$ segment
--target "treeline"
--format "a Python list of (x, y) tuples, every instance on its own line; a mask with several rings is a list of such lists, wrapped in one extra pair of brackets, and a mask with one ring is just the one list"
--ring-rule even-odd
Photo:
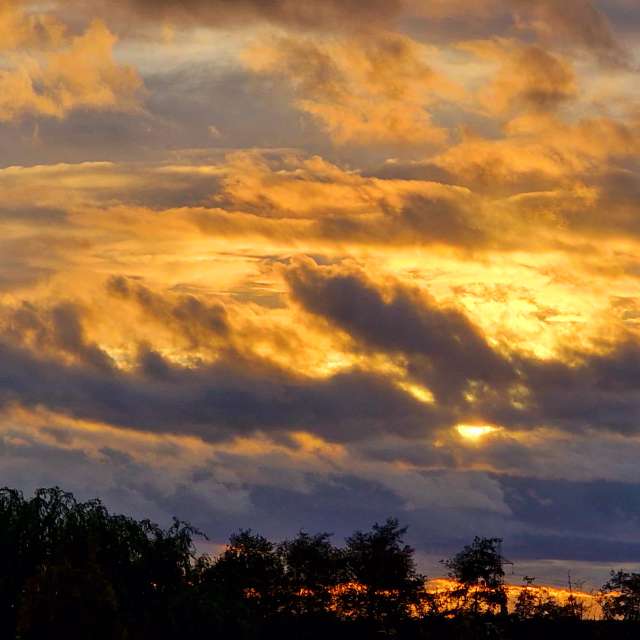
[(425, 590), (425, 577), (417, 573), (413, 549), (402, 541), (406, 530), (394, 518), (348, 537), (341, 549), (333, 545), (329, 533), (300, 533), (294, 538), (276, 544), (246, 529), (232, 535), (225, 550), (216, 558), (198, 554), (193, 540), (202, 534), (186, 523), (176, 520), (170, 528), (162, 528), (149, 521), (111, 514), (98, 500), (82, 502), (58, 488), (37, 490), (32, 498), (25, 498), (18, 490), (0, 489), (0, 637), (27, 640), (62, 638), (66, 640), (139, 640), (174, 638), (368, 638), (383, 635), (412, 638), (512, 638), (567, 637), (579, 629), (581, 637), (636, 637), (640, 613), (640, 574), (616, 573), (600, 592), (606, 622), (585, 621), (581, 601), (572, 597), (561, 604), (545, 591), (529, 587), (522, 590), (513, 606), (509, 607), (499, 538), (478, 538), (444, 563), (454, 586), (436, 593)]

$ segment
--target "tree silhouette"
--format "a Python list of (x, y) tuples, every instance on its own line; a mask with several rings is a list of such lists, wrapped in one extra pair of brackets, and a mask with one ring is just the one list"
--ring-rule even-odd
[(346, 540), (345, 557), (346, 575), (350, 582), (349, 587), (345, 589), (341, 601), (341, 606), (345, 615), (352, 617), (365, 617), (370, 620), (391, 623), (405, 618), (410, 614), (412, 607), (418, 606), (424, 583), (424, 577), (417, 574), (413, 556), (415, 550), (402, 542), (408, 528), (400, 526), (397, 519), (390, 518), (383, 524), (375, 524), (370, 532), (357, 531)]
[(327, 612), (333, 596), (332, 592), (344, 579), (344, 555), (330, 543), (331, 535), (327, 533), (320, 533), (312, 535), (302, 531), (294, 539), (286, 540), (279, 545), (278, 552), (285, 568), (285, 591), (288, 595), (287, 601), (284, 605), (290, 613), (301, 615), (319, 615)]
[(284, 566), (281, 558), (276, 551), (275, 545), (264, 537), (253, 533), (249, 530), (241, 530), (231, 536), (227, 547), (214, 564), (209, 568), (207, 580), (210, 586), (223, 597), (229, 610), (233, 610), (240, 616), (239, 609), (246, 614), (262, 618), (271, 616), (279, 610), (282, 596), (281, 590), (284, 583)]
[(111, 583), (97, 565), (85, 566), (81, 569), (66, 565), (44, 565), (38, 575), (28, 578), (21, 596), (17, 619), (17, 631), (20, 638), (31, 640), (47, 640), (52, 637), (59, 637), (68, 640), (84, 640), (89, 637), (96, 640), (110, 640), (116, 637), (120, 629), (118, 605), (115, 591)]
[(504, 581), (504, 559), (501, 553), (502, 538), (487, 538), (475, 537), (473, 543), (464, 547), (460, 552), (444, 562), (448, 570), (449, 577), (457, 582), (457, 587), (453, 590), (452, 595), (459, 603), (460, 610), (476, 615), (480, 613), (494, 613), (498, 612), (502, 615), (507, 614), (507, 596)]
[(4, 637), (12, 638), (18, 628), (24, 638), (57, 637), (85, 637), (88, 620), (104, 620), (94, 637), (107, 637), (121, 625), (134, 633), (153, 633), (159, 638), (169, 637), (175, 630), (175, 603), (182, 598), (188, 587), (195, 553), (192, 536), (198, 532), (177, 520), (165, 531), (153, 523), (110, 514), (98, 500), (79, 502), (70, 494), (57, 488), (37, 490), (33, 498), (26, 500), (20, 492), (6, 488), (0, 490), (0, 603), (3, 613), (0, 623)]
[(610, 578), (602, 587), (600, 591), (601, 602), (604, 615), (607, 619), (621, 619), (627, 621), (640, 622), (640, 574), (625, 572), (621, 570), (616, 572), (612, 571)]
[(533, 587), (534, 578), (525, 577), (526, 586), (519, 593), (514, 606), (514, 616), (520, 620), (547, 620), (554, 621), (579, 617), (579, 613), (582, 604), (574, 597), (570, 595), (566, 604), (561, 604), (545, 587)]
[(329, 533), (301, 533), (278, 544), (245, 529), (231, 536), (227, 547), (217, 558), (197, 554), (193, 540), (200, 534), (188, 524), (175, 519), (167, 529), (150, 522), (112, 514), (97, 500), (82, 502), (58, 488), (37, 490), (29, 499), (16, 490), (0, 488), (0, 638), (11, 640), (41, 640), (60, 637), (66, 640), (163, 640), (202, 637), (256, 640), (274, 637), (314, 639), (371, 638), (381, 634), (413, 639), (569, 637), (579, 623), (583, 638), (636, 638), (638, 627), (618, 622), (640, 623), (640, 574), (617, 571), (599, 592), (606, 621), (583, 624), (584, 602), (573, 594), (561, 605), (545, 588), (534, 587), (532, 578), (518, 596), (512, 616), (506, 616), (507, 602), (499, 538), (477, 538), (445, 563), (457, 586), (448, 594), (456, 606), (441, 606), (441, 595), (425, 592), (423, 577), (416, 572), (413, 549), (404, 543), (405, 529), (394, 518), (348, 537), (344, 548), (333, 547)]

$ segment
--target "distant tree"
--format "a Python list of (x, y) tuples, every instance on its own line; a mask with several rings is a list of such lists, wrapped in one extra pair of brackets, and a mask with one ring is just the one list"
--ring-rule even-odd
[(519, 593), (514, 606), (514, 614), (518, 619), (525, 620), (535, 618), (539, 600), (539, 590), (532, 585), (536, 578), (525, 576), (523, 579), (525, 585)]
[(253, 533), (249, 530), (241, 530), (232, 536), (226, 549), (213, 564), (208, 571), (208, 583), (224, 598), (229, 611), (240, 608), (254, 616), (267, 617), (279, 611), (284, 581), (284, 566), (281, 558), (277, 552), (274, 544), (264, 537)]
[(343, 579), (344, 575), (342, 559), (344, 555), (331, 544), (331, 534), (323, 533), (312, 535), (302, 531), (294, 538), (283, 542), (278, 547), (278, 552), (285, 569), (285, 589), (287, 596), (285, 606), (290, 613), (301, 615), (320, 615), (328, 611), (332, 598), (332, 591)]
[(345, 557), (346, 576), (349, 582), (345, 587), (341, 599), (342, 614), (352, 617), (365, 617), (370, 620), (386, 623), (392, 623), (406, 618), (411, 612), (412, 608), (418, 606), (424, 587), (424, 577), (417, 573), (413, 555), (415, 550), (403, 542), (407, 527), (400, 527), (397, 519), (390, 518), (382, 525), (376, 523), (370, 532), (357, 531), (346, 540)]
[(584, 602), (573, 594), (569, 594), (567, 600), (559, 609), (559, 617), (566, 619), (581, 620), (584, 618), (585, 612), (585, 607)]
[(575, 617), (572, 613), (578, 602), (572, 602), (570, 595), (567, 603), (561, 604), (545, 587), (534, 587), (533, 583), (535, 579), (525, 576), (525, 586), (519, 593), (514, 606), (514, 613), (515, 617), (521, 620), (531, 620), (535, 619), (554, 620)]
[(640, 574), (625, 572), (621, 570), (616, 572), (612, 571), (610, 578), (602, 587), (599, 594), (605, 619), (618, 619), (635, 622), (640, 622)]
[(459, 610), (474, 614), (499, 612), (502, 616), (507, 614), (507, 595), (504, 580), (504, 559), (501, 553), (502, 538), (487, 538), (475, 537), (473, 543), (464, 547), (463, 550), (444, 562), (448, 570), (448, 576), (458, 584), (452, 591), (452, 597), (460, 603)]

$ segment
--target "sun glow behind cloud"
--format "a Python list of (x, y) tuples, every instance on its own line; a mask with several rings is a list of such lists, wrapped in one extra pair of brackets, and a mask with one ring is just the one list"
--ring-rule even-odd
[(487, 436), (500, 430), (497, 427), (488, 425), (470, 425), (462, 424), (455, 427), (456, 431), (464, 438), (477, 443)]

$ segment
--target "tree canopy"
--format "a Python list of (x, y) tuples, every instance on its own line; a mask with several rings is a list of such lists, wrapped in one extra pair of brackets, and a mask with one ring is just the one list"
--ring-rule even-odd
[[(30, 499), (14, 489), (0, 488), (0, 637), (27, 640), (62, 638), (69, 640), (138, 640), (200, 637), (267, 638), (365, 638), (377, 633), (420, 638), (472, 638), (478, 629), (501, 629), (502, 637), (523, 637), (529, 623), (557, 625), (583, 617), (578, 599), (560, 603), (545, 590), (532, 587), (532, 581), (521, 591), (509, 615), (500, 538), (478, 538), (444, 562), (453, 581), (444, 608), (425, 588), (425, 578), (417, 571), (414, 549), (404, 541), (408, 530), (393, 517), (348, 537), (341, 548), (332, 544), (332, 534), (300, 532), (295, 536), (276, 543), (246, 528), (232, 534), (224, 550), (215, 557), (197, 553), (196, 542), (203, 534), (178, 519), (165, 529), (149, 521), (110, 513), (99, 500), (79, 501), (59, 488), (39, 489)], [(631, 623), (640, 621), (640, 575), (621, 571), (613, 574), (600, 593), (606, 618)]]

